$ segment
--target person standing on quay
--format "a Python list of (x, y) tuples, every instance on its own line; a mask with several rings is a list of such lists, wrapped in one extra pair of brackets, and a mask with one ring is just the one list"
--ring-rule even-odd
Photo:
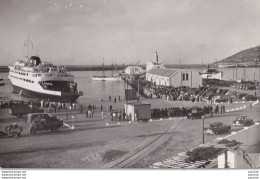
[(83, 111), (83, 107), (81, 103), (80, 108), (80, 113), (84, 112)]
[(116, 103), (116, 98), (114, 98), (114, 103)]
[(101, 103), (101, 113), (103, 110), (103, 105)]
[(105, 112), (101, 111), (102, 119), (104, 119), (104, 113)]

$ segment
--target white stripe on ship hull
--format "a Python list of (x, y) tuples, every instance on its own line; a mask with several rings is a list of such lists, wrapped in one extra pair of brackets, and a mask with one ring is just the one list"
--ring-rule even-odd
[(61, 96), (61, 92), (59, 91), (55, 91), (47, 90), (43, 89), (41, 85), (36, 82), (32, 83), (24, 81), (23, 80), (14, 78), (9, 75), (9, 78), (12, 84), (21, 88), (22, 88), (32, 91), (36, 92), (50, 95)]

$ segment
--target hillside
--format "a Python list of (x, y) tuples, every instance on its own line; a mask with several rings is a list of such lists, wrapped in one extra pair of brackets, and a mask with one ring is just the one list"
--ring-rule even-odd
[(260, 45), (258, 46), (241, 51), (231, 56), (217, 62), (218, 63), (251, 63), (251, 64), (255, 62), (255, 59), (259, 59), (260, 61)]

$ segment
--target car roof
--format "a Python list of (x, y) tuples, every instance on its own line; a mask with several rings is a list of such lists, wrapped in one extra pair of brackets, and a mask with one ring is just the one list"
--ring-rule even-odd
[(220, 122), (217, 122), (209, 124), (212, 125), (222, 124), (224, 124)]
[(43, 114), (45, 115), (46, 114), (50, 115), (47, 113), (29, 113), (28, 116), (40, 115), (44, 115)]

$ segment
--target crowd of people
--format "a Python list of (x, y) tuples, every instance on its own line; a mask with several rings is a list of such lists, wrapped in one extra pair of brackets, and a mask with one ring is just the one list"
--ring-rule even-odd
[(203, 91), (204, 88), (192, 89), (188, 88), (190, 87), (181, 86), (177, 87), (163, 87), (151, 88), (151, 90), (152, 94), (155, 94), (152, 96), (156, 96), (157, 98), (161, 98), (166, 100), (177, 101), (177, 100), (182, 101), (190, 101), (194, 102), (197, 101), (197, 102), (202, 100), (202, 96), (199, 93)]
[(195, 109), (202, 110), (203, 110), (205, 114), (209, 114), (213, 110), (212, 106), (206, 106), (200, 107), (195, 106), (191, 107), (180, 107), (166, 108), (158, 109), (160, 108), (155, 108), (151, 110), (151, 117), (154, 118), (172, 117), (178, 117), (187, 116), (191, 111)]
[(63, 110), (83, 110), (83, 106), (81, 104), (74, 102), (76, 103), (68, 102), (59, 102), (47, 100), (27, 100), (29, 101), (23, 100), (5, 100), (0, 102), (0, 109), (10, 108), (14, 108), (17, 105), (27, 105), (28, 107), (35, 108), (47, 108), (49, 113), (52, 108), (54, 113), (55, 112)]

